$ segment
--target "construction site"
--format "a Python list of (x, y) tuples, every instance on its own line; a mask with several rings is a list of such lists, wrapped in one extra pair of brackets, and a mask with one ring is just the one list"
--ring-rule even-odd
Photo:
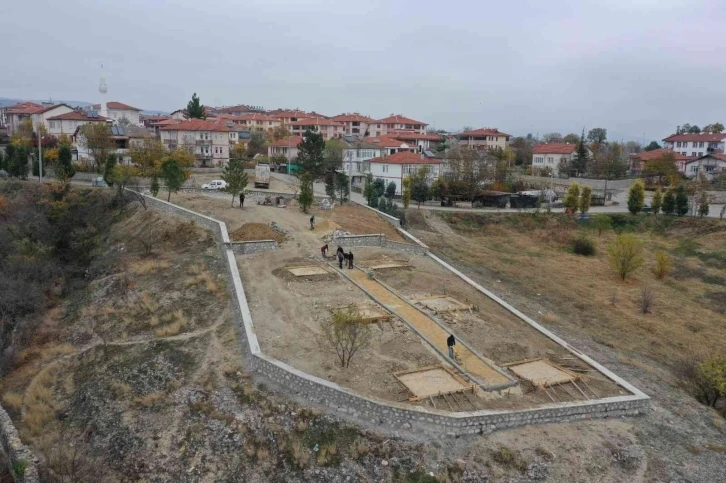
[[(278, 249), (250, 254), (237, 254), (237, 262), (261, 351), (304, 372), (332, 382), (367, 397), (450, 412), (529, 409), (554, 404), (589, 401), (632, 394), (605, 375), (474, 288), (429, 257), (408, 253), (404, 250), (370, 246), (350, 246), (356, 235), (382, 235), (399, 244), (410, 243), (392, 225), (374, 212), (358, 205), (345, 205), (332, 210), (313, 208), (317, 226), (311, 231), (308, 217), (290, 202), (284, 208), (253, 203), (241, 210), (205, 196), (182, 194), (176, 203), (227, 222), (233, 241), (276, 240)], [(342, 367), (321, 333), (321, 324), (336, 311), (354, 309), (372, 329), (371, 343), (355, 355), (350, 367)], [(354, 267), (341, 269), (334, 255), (338, 245), (347, 253), (354, 252)], [(454, 335), (453, 359), (448, 352), (447, 339)], [(327, 257), (322, 256), (321, 247), (327, 243), (330, 250)]]

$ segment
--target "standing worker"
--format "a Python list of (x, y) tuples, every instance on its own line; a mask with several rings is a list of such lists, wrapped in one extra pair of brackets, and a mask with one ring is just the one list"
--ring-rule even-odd
[(244, 192), (240, 192), (240, 208), (242, 208), (244, 203), (245, 197)]
[(450, 335), (447, 339), (448, 353), (450, 358), (454, 360), (454, 345), (456, 344), (454, 335), (450, 333)]
[(323, 258), (326, 258), (327, 252), (329, 248), (329, 246), (327, 243), (321, 247), (321, 254)]
[(353, 261), (354, 259), (352, 251), (350, 251), (347, 256), (348, 260), (348, 268), (351, 269), (353, 268)]
[(313, 214), (310, 219), (310, 227), (311, 231), (314, 230), (315, 217)]
[(343, 267), (344, 253), (341, 247), (338, 247), (337, 255), (339, 263), (339, 268), (342, 269)]

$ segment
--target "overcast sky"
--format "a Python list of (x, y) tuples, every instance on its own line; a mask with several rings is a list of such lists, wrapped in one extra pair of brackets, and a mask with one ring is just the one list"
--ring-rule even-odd
[(492, 127), (514, 134), (579, 131), (583, 128), (605, 127), (614, 139), (661, 139), (685, 121), (701, 125), (726, 120), (726, 62), (726, 2), (719, 0), (569, 0), (490, 2), (475, 1), (389, 0), (331, 1), (227, 0), (9, 1), (0, 17), (0, 44), (5, 48), (0, 73), (0, 97), (97, 101), (100, 66), (103, 62), (109, 85), (108, 98), (141, 108), (171, 111), (185, 106), (194, 91), (206, 105), (256, 104), (271, 109), (281, 107), (314, 110), (328, 115), (356, 111), (378, 118), (398, 112), (444, 129), (459, 129), (463, 126)]

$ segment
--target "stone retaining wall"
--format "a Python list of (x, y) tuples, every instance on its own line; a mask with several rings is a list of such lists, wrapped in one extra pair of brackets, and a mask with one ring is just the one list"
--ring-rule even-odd
[[(500, 429), (536, 423), (560, 422), (581, 419), (617, 417), (642, 413), (649, 407), (649, 397), (619, 377), (572, 348), (563, 341), (550, 333), (546, 334), (626, 389), (631, 391), (632, 395), (584, 401), (543, 405), (532, 409), (508, 411), (481, 410), (470, 412), (452, 413), (369, 398), (351, 391), (331, 382), (308, 374), (262, 353), (254, 329), (253, 323), (233, 249), (224, 223), (163, 201), (146, 196), (148, 206), (174, 215), (193, 220), (210, 229), (214, 233), (226, 264), (230, 292), (234, 298), (235, 321), (246, 362), (251, 373), (268, 381), (276, 388), (303, 403), (319, 406), (341, 417), (365, 424), (371, 424), (397, 432), (401, 431), (450, 436), (487, 433)], [(420, 248), (425, 246), (411, 236)], [(381, 237), (374, 234), (368, 238)], [(356, 236), (360, 241), (366, 237)]]
[(340, 236), (333, 239), (331, 243), (347, 247), (368, 246), (373, 246), (391, 249), (415, 255), (425, 256), (428, 252), (428, 247), (417, 245), (391, 241), (383, 234), (371, 234), (367, 235), (354, 235)]
[(425, 256), (429, 252), (428, 247), (423, 247), (418, 245), (396, 242), (386, 239), (384, 239), (384, 243), (381, 245), (385, 248), (396, 250), (415, 255)]
[(278, 249), (278, 243), (274, 240), (257, 240), (253, 241), (231, 242), (229, 245), (233, 252), (239, 254), (247, 254), (265, 251), (270, 251)]
[(5, 454), (8, 460), (8, 468), (16, 483), (37, 483), (40, 481), (37, 468), (37, 460), (30, 449), (22, 443), (10, 417), (4, 409), (0, 408), (0, 443)]

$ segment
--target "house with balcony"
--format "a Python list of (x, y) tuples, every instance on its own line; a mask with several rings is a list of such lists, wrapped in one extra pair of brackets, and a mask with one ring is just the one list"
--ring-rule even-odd
[(472, 149), (484, 150), (488, 149), (499, 148), (503, 149), (508, 148), (511, 135), (501, 132), (496, 128), (481, 128), (474, 130), (468, 131), (461, 133), (457, 136), (459, 145), (468, 147)]
[[(577, 145), (569, 143), (546, 143), (537, 145), (533, 148), (532, 169), (534, 174), (542, 174), (549, 173), (558, 176), (560, 172), (565, 170), (574, 157), (577, 151)], [(593, 155), (588, 148), (588, 156)]]
[(276, 117), (261, 113), (247, 113), (233, 116), (231, 115), (222, 115), (218, 118), (224, 121), (233, 123), (237, 126), (246, 128), (252, 132), (266, 132), (271, 131), (282, 125), (282, 121)]
[(703, 133), (695, 134), (685, 133), (683, 134), (675, 134), (664, 139), (664, 147), (679, 153), (683, 156), (697, 157), (701, 157), (708, 154), (723, 154), (726, 146), (726, 134), (722, 133)]
[(23, 102), (11, 106), (6, 109), (6, 124), (8, 137), (17, 132), (22, 122), (29, 118), (33, 122), (33, 126), (37, 124), (37, 115), (42, 112), (45, 108), (43, 105), (31, 102)]
[(106, 123), (110, 120), (99, 115), (94, 111), (70, 110), (72, 111), (47, 118), (48, 132), (51, 136), (58, 138), (63, 135), (73, 138), (78, 135), (78, 129), (83, 126), (90, 123)]
[(284, 156), (287, 160), (288, 164), (294, 162), (298, 154), (298, 145), (302, 142), (303, 138), (300, 136), (289, 136), (285, 138), (274, 142), (268, 145), (268, 157), (272, 158), (274, 156)]
[(440, 158), (429, 157), (424, 153), (414, 153), (405, 151), (396, 153), (391, 155), (373, 158), (367, 161), (370, 167), (370, 172), (374, 179), (382, 179), (387, 186), (390, 182), (395, 182), (397, 195), (402, 195), (403, 179), (414, 174), (423, 167), (428, 168), (428, 177), (430, 181), (437, 179), (441, 173), (441, 167), (443, 162)]
[(411, 145), (398, 139), (387, 136), (378, 136), (376, 137), (367, 137), (363, 140), (377, 146), (381, 149), (382, 155), (389, 155), (401, 152), (415, 152), (417, 149), (415, 145)]
[(375, 144), (364, 141), (356, 136), (351, 135), (340, 138), (344, 142), (343, 157), (343, 164), (341, 168), (343, 172), (351, 177), (352, 187), (362, 187), (366, 174), (370, 172), (369, 160), (383, 156), (383, 151), (381, 147)]
[(362, 137), (369, 135), (369, 124), (374, 121), (370, 117), (364, 116), (358, 113), (345, 113), (331, 118), (332, 121), (341, 122), (344, 126), (344, 135), (354, 135)]
[(291, 122), (284, 126), (295, 136), (303, 136), (306, 131), (310, 130), (310, 131), (322, 134), (323, 139), (327, 140), (341, 137), (344, 133), (344, 124), (335, 121), (320, 117), (310, 117)]
[(721, 153), (715, 153), (713, 154), (708, 154), (686, 162), (684, 168), (684, 174), (689, 178), (695, 178), (699, 176), (704, 176), (709, 182), (721, 175), (726, 175), (726, 155)]
[(393, 131), (412, 131), (425, 135), (428, 124), (406, 117), (400, 114), (392, 114), (385, 118), (372, 121), (369, 125), (369, 130), (370, 136), (377, 137), (377, 136), (386, 135)]
[(388, 133), (387, 137), (402, 141), (408, 144), (408, 145), (417, 147), (418, 152), (421, 152), (435, 148), (441, 141), (441, 136), (438, 134), (422, 133), (414, 131), (392, 131)]
[(295, 109), (293, 110), (278, 109), (266, 112), (267, 115), (278, 118), (283, 124), (287, 124), (298, 121), (305, 118), (314, 117), (314, 116), (301, 110)]
[(159, 129), (161, 141), (168, 149), (173, 150), (179, 147), (183, 147), (195, 155), (196, 160), (195, 167), (216, 167), (228, 164), (230, 144), (235, 144), (237, 140), (237, 131), (223, 123), (219, 123), (208, 120), (196, 119), (192, 119), (175, 124), (167, 125)]
[(660, 159), (664, 156), (672, 156), (677, 169), (681, 174), (685, 174), (685, 169), (686, 163), (697, 158), (684, 155), (681, 152), (675, 151), (669, 148), (661, 148), (659, 149), (632, 154), (630, 158), (630, 172), (635, 175), (641, 174), (649, 162)]

